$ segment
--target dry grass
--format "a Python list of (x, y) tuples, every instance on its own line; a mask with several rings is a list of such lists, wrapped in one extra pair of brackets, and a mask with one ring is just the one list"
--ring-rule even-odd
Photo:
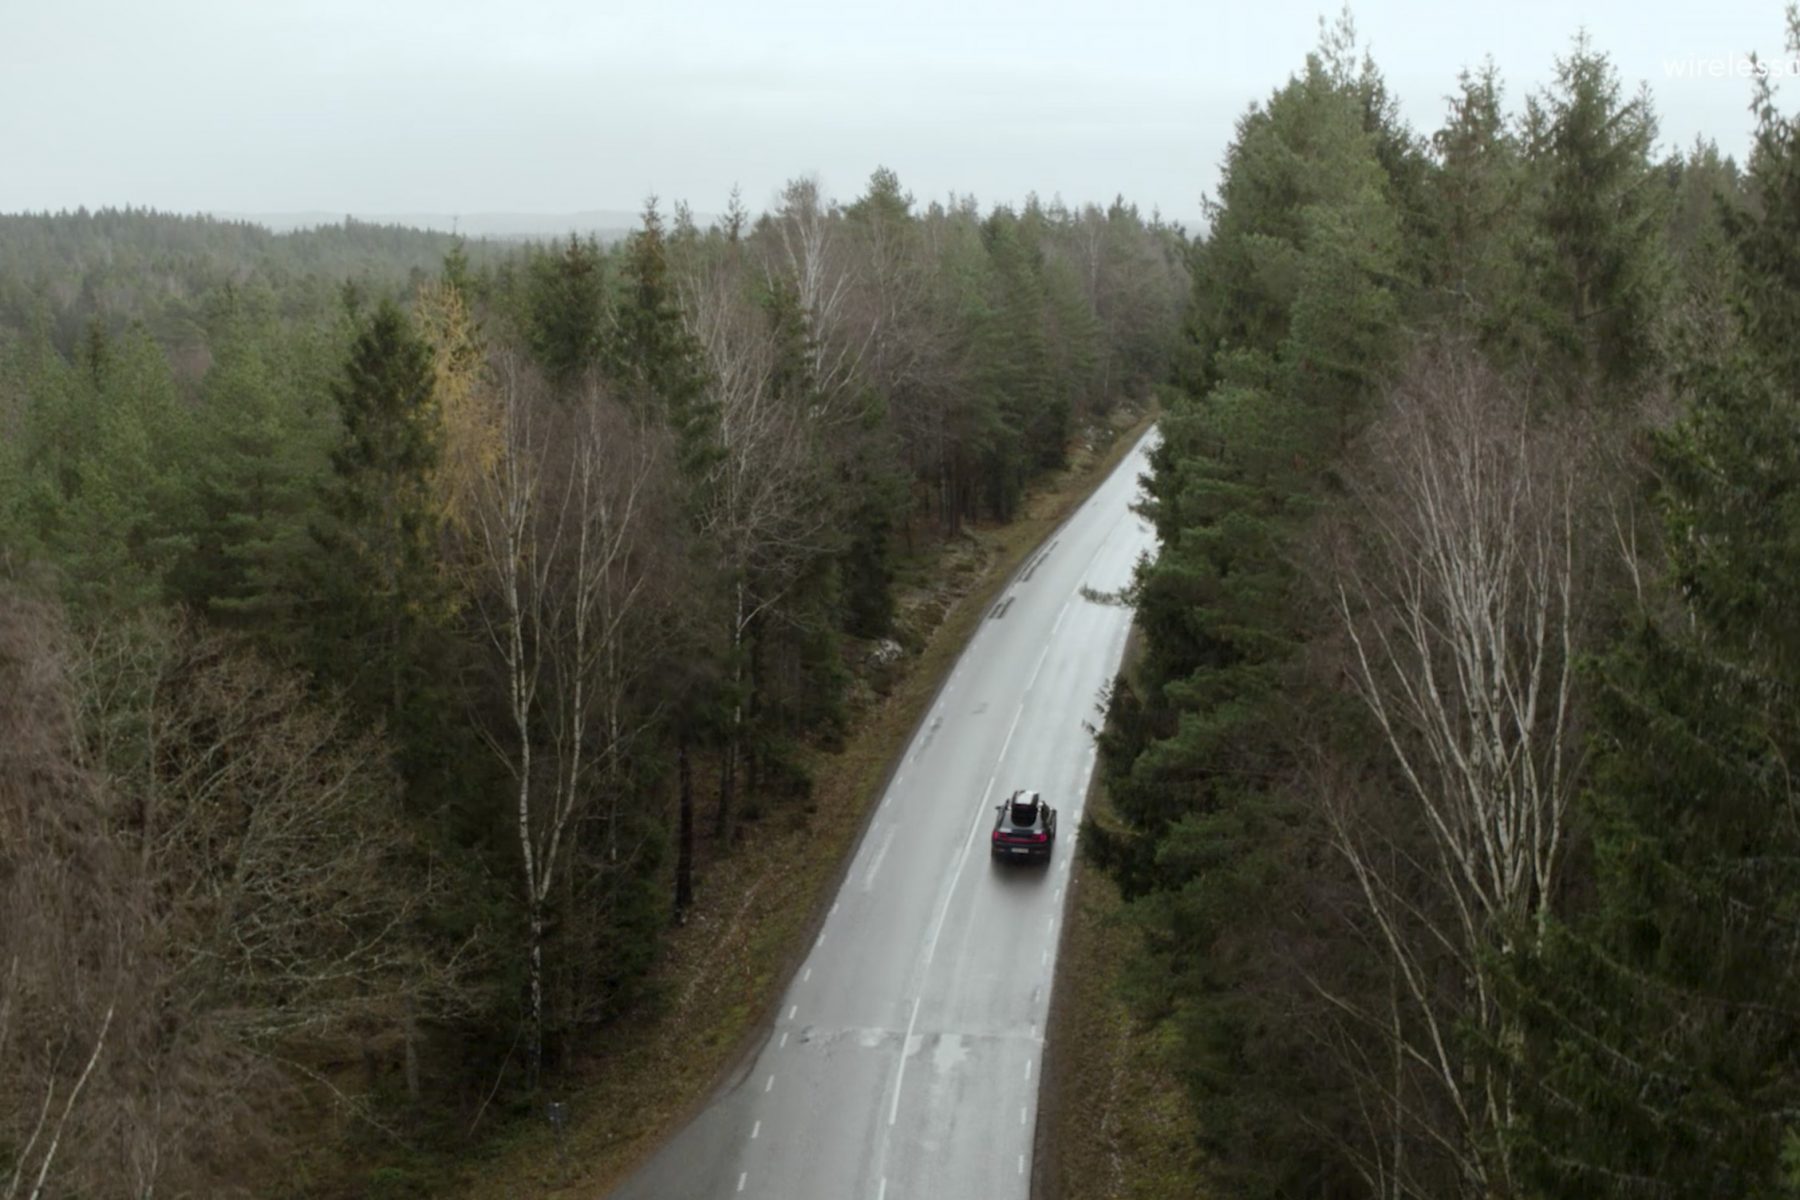
[[(1112, 878), (1078, 857), (1071, 871), (1069, 908), (1062, 934), (1047, 1037), (1034, 1162), (1033, 1194), (1036, 1200), (1198, 1200), (1202, 1199), (1193, 1113), (1179, 1080), (1167, 1068), (1166, 1032), (1133, 1016), (1118, 986), (1140, 934), (1125, 918), (1124, 903)], [(1101, 820), (1111, 811), (1098, 771), (1090, 786), (1086, 811)], [(1141, 648), (1135, 631), (1127, 651), (1128, 670)]]
[(670, 935), (655, 983), (666, 1003), (617, 1023), (592, 1047), (563, 1089), (571, 1121), (560, 1155), (546, 1127), (516, 1128), (482, 1148), (450, 1193), (474, 1200), (504, 1197), (602, 1195), (661, 1144), (758, 1042), (783, 989), (821, 923), (890, 770), (994, 596), (1033, 549), (1088, 495), (1137, 440), (1152, 418), (1133, 416), (1104, 445), (1078, 448), (1068, 469), (1041, 483), (1026, 500), (1020, 517), (1006, 526), (970, 529), (968, 537), (947, 547), (922, 574), (938, 584), (902, 599), (908, 621), (929, 621), (941, 607), (943, 616), (889, 693), (862, 713), (842, 752), (813, 756), (814, 797), (805, 810), (779, 808), (745, 828), (743, 842), (734, 852), (707, 865), (689, 921)]

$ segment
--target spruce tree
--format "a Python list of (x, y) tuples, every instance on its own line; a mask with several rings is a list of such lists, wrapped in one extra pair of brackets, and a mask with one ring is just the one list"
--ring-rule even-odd
[[(530, 257), (525, 301), (527, 337), (535, 357), (552, 381), (566, 388), (599, 360), (604, 334), (606, 286), (606, 260), (597, 242), (590, 238), (583, 241), (572, 234), (567, 242), (553, 250), (534, 250)], [(455, 277), (457, 263), (447, 263), (451, 285), (461, 288)]]
[(1524, 134), (1531, 159), (1528, 207), (1536, 233), (1526, 252), (1535, 303), (1536, 367), (1552, 390), (1580, 401), (1623, 396), (1657, 364), (1662, 348), (1659, 328), (1667, 284), (1667, 265), (1659, 233), (1665, 202), (1649, 157), (1657, 131), (1647, 92), (1625, 100), (1616, 69), (1582, 34), (1567, 57), (1558, 60), (1555, 84), (1528, 102)]
[(432, 685), (449, 664), (433, 652), (447, 609), (447, 585), (438, 560), (438, 515), (429, 481), (439, 450), (430, 352), (396, 304), (383, 300), (362, 326), (332, 392), (343, 432), (330, 457), (332, 472), (323, 497), (325, 518), (312, 531), (319, 550), (312, 567), (311, 662), (322, 677), (345, 686), (364, 711), (388, 719), (417, 769), (437, 753), (428, 732), (444, 719), (443, 698)]
[(1228, 156), (1210, 236), (1195, 254), (1193, 323), (1198, 385), (1165, 415), (1144, 510), (1158, 527), (1160, 556), (1141, 570), (1134, 590), (1147, 653), (1139, 676), (1118, 683), (1101, 761), (1121, 826), (1094, 829), (1086, 842), (1119, 879), (1151, 949), (1133, 983), (1141, 1004), (1168, 1021), (1176, 1036), (1173, 1063), (1195, 1099), (1218, 1184), (1239, 1195), (1328, 1194), (1348, 1176), (1331, 1142), (1344, 1134), (1349, 1103), (1323, 1071), (1282, 960), (1320, 942), (1308, 898), (1316, 852), (1284, 781), (1296, 771), (1298, 745), (1329, 733), (1327, 714), (1300, 711), (1290, 685), (1313, 618), (1296, 603), (1297, 535), (1327, 495), (1333, 463), (1393, 356), (1405, 244), (1361, 85), (1315, 55), (1303, 73), (1243, 119)]
[(1665, 521), (1668, 576), (1595, 670), (1598, 704), (1593, 783), (1584, 804), (1594, 837), (1594, 893), (1519, 980), (1517, 1001), (1534, 1021), (1527, 1051), (1538, 1085), (1525, 1100), (1524, 1144), (1546, 1196), (1789, 1196), (1800, 1099), (1800, 826), (1796, 820), (1792, 764), (1800, 759), (1800, 360), (1800, 123), (1777, 114), (1764, 88), (1747, 210), (1726, 216), (1737, 254), (1737, 310), (1727, 336), (1693, 340), (1682, 349), (1678, 381), (1691, 406), (1675, 429), (1655, 439), (1656, 495)]

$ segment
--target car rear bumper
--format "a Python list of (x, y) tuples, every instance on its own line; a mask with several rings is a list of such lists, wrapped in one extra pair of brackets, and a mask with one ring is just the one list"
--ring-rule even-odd
[(1054, 841), (1039, 844), (991, 843), (991, 854), (995, 861), (1046, 861), (1051, 857)]

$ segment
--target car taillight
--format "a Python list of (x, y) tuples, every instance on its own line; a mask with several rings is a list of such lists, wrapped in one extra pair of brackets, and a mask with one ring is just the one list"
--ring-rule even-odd
[(1032, 841), (1036, 843), (1042, 843), (1048, 841), (1048, 835), (1044, 833), (1040, 833), (1033, 836)]

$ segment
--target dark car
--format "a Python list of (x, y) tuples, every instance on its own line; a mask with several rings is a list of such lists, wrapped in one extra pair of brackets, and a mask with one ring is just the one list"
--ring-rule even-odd
[(1054, 843), (1056, 831), (1056, 810), (1045, 803), (1037, 792), (1020, 789), (999, 805), (996, 822), (991, 837), (991, 854), (997, 860), (1049, 861)]

